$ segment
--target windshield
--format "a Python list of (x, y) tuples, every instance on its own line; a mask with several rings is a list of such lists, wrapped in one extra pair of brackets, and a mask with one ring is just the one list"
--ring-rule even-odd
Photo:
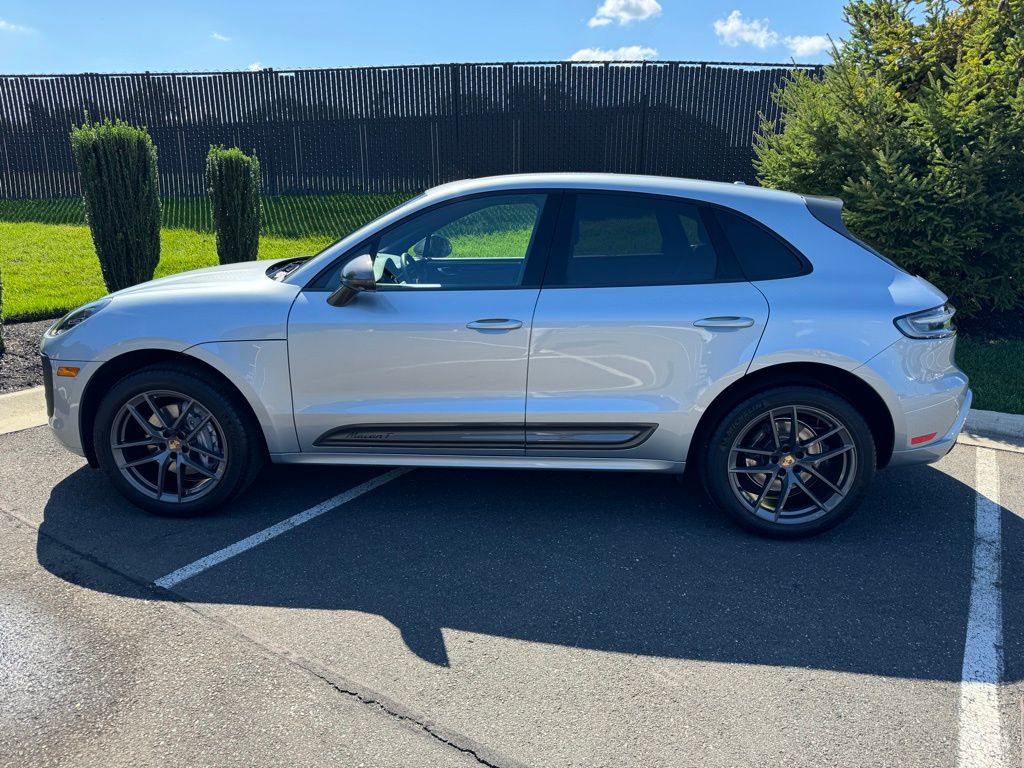
[(407, 209), (419, 205), (427, 192), (421, 192), (420, 194), (382, 214), (353, 232), (345, 234), (289, 273), (283, 280), (290, 282), (302, 283), (312, 278), (335, 258), (343, 254), (349, 245), (370, 234), (373, 230), (378, 228), (378, 224), (387, 219), (398, 216)]
[(309, 280), (317, 271), (322, 269), (334, 259), (344, 253), (351, 241), (367, 237), (370, 232), (377, 227), (379, 222), (397, 215), (408, 208), (413, 208), (420, 204), (427, 195), (424, 191), (415, 197), (387, 211), (353, 231), (347, 233), (323, 250), (310, 258), (306, 262), (286, 276), (285, 280), (290, 283), (294, 281), (299, 283)]

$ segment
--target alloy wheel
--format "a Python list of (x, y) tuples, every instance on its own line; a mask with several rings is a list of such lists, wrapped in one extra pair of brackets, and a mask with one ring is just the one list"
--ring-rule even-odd
[(181, 504), (198, 500), (215, 489), (223, 477), (227, 466), (227, 445), (222, 427), (210, 411), (194, 398), (170, 390), (152, 390), (136, 395), (123, 404), (114, 417), (110, 432), (110, 446), (117, 468), (133, 487), (157, 501)]
[(835, 416), (821, 409), (802, 405), (786, 405), (768, 410), (752, 419), (738, 434), (730, 449), (728, 463), (729, 483), (733, 493), (748, 512), (771, 523), (786, 525), (803, 524), (816, 520), (834, 509), (850, 492), (855, 480), (858, 458), (855, 443), (848, 427)]

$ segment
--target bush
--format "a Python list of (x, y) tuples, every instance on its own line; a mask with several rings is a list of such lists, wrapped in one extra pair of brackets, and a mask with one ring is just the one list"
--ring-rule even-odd
[(222, 147), (211, 146), (207, 159), (206, 172), (207, 184), (211, 199), (218, 256), (221, 264), (256, 260), (258, 255), (260, 222), (261, 218), (261, 181), (259, 161), (255, 154), (250, 157), (237, 148), (226, 149)]
[(71, 133), (73, 155), (79, 170), (87, 219), (107, 290), (114, 291), (152, 279), (160, 254), (160, 200), (158, 192), (156, 148), (147, 131), (120, 121), (89, 124), (87, 117), (85, 124), (74, 128)]
[(780, 134), (772, 123), (763, 125), (755, 142), (757, 175), (763, 185), (844, 197), (849, 228), (908, 269), (938, 285), (966, 315), (994, 309), (1014, 309), (1024, 301), (1024, 161), (1024, 43), (1024, 0), (853, 0), (844, 9), (851, 33), (819, 80), (798, 74), (777, 96), (783, 109)]

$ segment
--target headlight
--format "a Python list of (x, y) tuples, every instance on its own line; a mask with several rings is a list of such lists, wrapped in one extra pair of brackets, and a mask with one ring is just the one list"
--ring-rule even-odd
[(110, 299), (106, 298), (87, 304), (67, 314), (56, 323), (47, 331), (47, 335), (52, 336), (57, 336), (77, 326), (98, 312), (110, 303)]
[(894, 320), (896, 327), (907, 337), (917, 339), (935, 339), (951, 337), (956, 334), (956, 328), (952, 321), (956, 310), (950, 303), (941, 306), (899, 317)]

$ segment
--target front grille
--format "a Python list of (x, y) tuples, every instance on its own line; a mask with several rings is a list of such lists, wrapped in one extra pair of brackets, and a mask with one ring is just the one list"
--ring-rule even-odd
[(43, 381), (47, 418), (52, 417), (54, 412), (54, 395), (53, 372), (50, 360), (44, 353), (41, 358), (43, 373)]

